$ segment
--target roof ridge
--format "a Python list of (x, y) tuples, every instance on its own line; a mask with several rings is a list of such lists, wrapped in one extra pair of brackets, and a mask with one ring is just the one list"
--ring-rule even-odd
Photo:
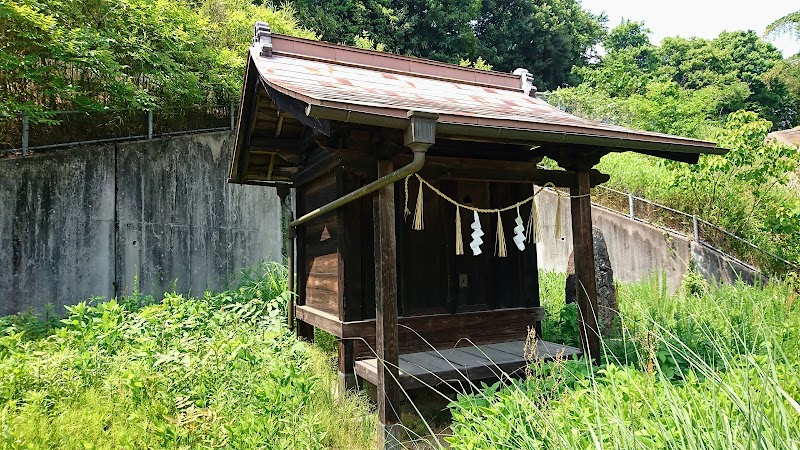
[(368, 69), (382, 72), (416, 76), (488, 87), (523, 92), (519, 75), (501, 72), (481, 70), (433, 60), (374, 50), (363, 49), (322, 41), (318, 41), (278, 34), (272, 34), (273, 54), (287, 56), (295, 58), (328, 62), (348, 66)]

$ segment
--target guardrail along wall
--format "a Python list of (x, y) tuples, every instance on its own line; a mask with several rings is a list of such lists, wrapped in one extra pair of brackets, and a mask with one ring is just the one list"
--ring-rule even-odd
[(242, 268), (264, 260), (279, 260), (281, 256), (280, 205), (272, 188), (228, 184), (226, 180), (233, 137), (231, 132), (211, 133), (135, 142), (89, 146), (19, 158), (0, 158), (0, 316), (33, 308), (42, 312), (47, 304), (54, 304), (56, 313), (63, 313), (63, 305), (96, 296), (110, 297), (131, 293), (137, 283), (141, 293), (157, 295), (170, 290), (202, 296), (204, 290), (222, 288), (228, 278)]
[[(593, 225), (604, 234), (615, 279), (626, 282), (639, 282), (654, 276), (659, 277), (671, 292), (678, 291), (692, 261), (699, 272), (710, 281), (717, 283), (731, 283), (740, 278), (746, 282), (752, 283), (756, 280), (763, 280), (763, 276), (751, 268), (723, 253), (701, 242), (695, 241), (692, 237), (631, 219), (626, 215), (592, 205)], [(569, 232), (557, 237), (554, 229), (557, 195), (544, 190), (537, 198), (542, 241), (537, 247), (539, 268), (565, 273), (572, 248), (572, 237)], [(563, 229), (569, 231), (571, 222), (569, 200), (562, 200), (562, 218)]]

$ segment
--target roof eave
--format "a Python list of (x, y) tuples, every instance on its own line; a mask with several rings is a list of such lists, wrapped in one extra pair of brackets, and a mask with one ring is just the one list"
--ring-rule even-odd
[[(648, 139), (640, 137), (622, 136), (607, 136), (595, 134), (545, 130), (529, 128), (520, 128), (518, 123), (509, 120), (506, 126), (473, 124), (467, 123), (449, 122), (440, 118), (437, 128), (437, 134), (470, 137), (518, 143), (528, 143), (533, 146), (545, 143), (597, 146), (618, 151), (639, 151), (662, 154), (667, 157), (672, 153), (701, 154), (725, 154), (729, 150), (717, 147), (715, 143), (710, 142), (689, 140), (685, 143), (675, 142), (664, 142), (657, 139)], [(351, 108), (344, 105), (340, 107), (320, 104), (322, 102), (315, 102), (308, 105), (306, 113), (312, 117), (340, 122), (353, 123), (399, 129), (404, 129), (408, 122), (403, 112), (379, 108), (368, 107)]]
[(257, 103), (258, 81), (262, 78), (251, 55), (249, 55), (246, 64), (246, 69), (239, 107), (237, 124), (234, 134), (234, 142), (233, 153), (229, 170), (229, 182), (240, 182), (244, 181), (244, 176), (242, 164), (242, 159), (246, 153), (249, 143), (250, 129), (254, 112), (254, 107)]

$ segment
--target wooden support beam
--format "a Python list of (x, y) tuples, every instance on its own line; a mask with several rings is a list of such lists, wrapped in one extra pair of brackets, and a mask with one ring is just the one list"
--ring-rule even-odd
[(238, 174), (240, 181), (244, 181), (246, 177), (249, 168), (251, 156), (250, 151), (250, 145), (254, 128), (255, 128), (257, 115), (256, 113), (260, 98), (260, 90), (257, 89), (253, 95), (253, 102), (250, 106), (251, 110), (249, 117), (248, 115), (249, 121), (244, 131), (243, 132), (244, 144), (242, 148), (243, 154), (239, 162), (239, 170)]
[(249, 185), (269, 187), (281, 187), (283, 186), (292, 187), (291, 182), (287, 181), (270, 181), (250, 180), (246, 180), (241, 182), (236, 179), (228, 178), (228, 183), (236, 184)]
[(272, 181), (272, 176), (275, 160), (276, 153), (271, 153), (270, 158), (270, 160), (266, 176), (268, 181)]
[(303, 143), (302, 139), (294, 139), (269, 137), (253, 136), (249, 142), (250, 150), (254, 153), (298, 153), (301, 151)]
[[(555, 170), (539, 169), (533, 162), (505, 161), (428, 156), (425, 165), (420, 171), (420, 175), (432, 179), (446, 180), (450, 179), (513, 183), (535, 184), (542, 185), (549, 182), (559, 187), (572, 187), (576, 186), (577, 175), (575, 171), (565, 170)], [(592, 187), (608, 181), (609, 176), (591, 168), (589, 172)], [(393, 160), (398, 164), (408, 164), (411, 160), (411, 155), (397, 155)]]
[(315, 179), (328, 173), (342, 163), (341, 157), (337, 153), (332, 153), (298, 173), (294, 179), (294, 183), (296, 187), (300, 187)]
[(321, 119), (310, 117), (306, 114), (306, 110), (307, 104), (288, 95), (274, 89), (262, 81), (262, 85), (273, 102), (278, 106), (279, 110), (288, 113), (288, 115), (305, 125), (324, 135), (329, 136), (331, 132), (331, 124), (329, 120)]
[(354, 390), (357, 386), (357, 382), (355, 372), (355, 358), (354, 343), (352, 340), (340, 339), (338, 341), (338, 380), (339, 392), (343, 393), (349, 390)]
[[(364, 270), (362, 266), (362, 243), (364, 231), (362, 227), (362, 208), (369, 211), (369, 207), (364, 207), (364, 202), (370, 199), (360, 199), (336, 209), (337, 248), (339, 276), (338, 283), (338, 317), (344, 321), (361, 320), (365, 318), (363, 307), (362, 274)], [(339, 365), (339, 380), (340, 392), (356, 388), (356, 378), (354, 369), (355, 361), (355, 343), (351, 340), (338, 339)], [(349, 171), (337, 167), (336, 172), (336, 192), (347, 193), (357, 190), (361, 185), (360, 178)]]
[(244, 181), (244, 176), (247, 166), (247, 154), (249, 151), (249, 144), (258, 104), (258, 81), (259, 77), (257, 69), (251, 59), (246, 70), (244, 91), (242, 97), (242, 102), (239, 113), (239, 119), (236, 128), (236, 141), (234, 147), (234, 158), (231, 168), (231, 178), (240, 181)]
[[(376, 312), (376, 344), (378, 381), (376, 397), (380, 424), (378, 448), (398, 448), (399, 416), (398, 412), (400, 393), (398, 382), (399, 376), (398, 316), (395, 217), (394, 184), (389, 184), (379, 190), (373, 198), (375, 278)], [(390, 161), (379, 160), (377, 164), (378, 178), (392, 173), (394, 164)]]
[(590, 173), (585, 170), (578, 170), (577, 175), (577, 186), (570, 189), (572, 228), (577, 294), (577, 301), (579, 309), (579, 326), (582, 349), (597, 364), (600, 358), (600, 338), (597, 320), (598, 307), (592, 229), (590, 186)]
[[(520, 308), (507, 308), (485, 311), (474, 311), (449, 314), (418, 315), (398, 318), (398, 324), (402, 326), (398, 334), (410, 338), (418, 339), (417, 333), (427, 334), (437, 330), (457, 330), (444, 337), (459, 339), (466, 336), (475, 341), (495, 339), (508, 340), (514, 338), (514, 327), (519, 326), (525, 328), (527, 324), (544, 320), (545, 315), (543, 307), (524, 307)], [(296, 308), (297, 319), (326, 331), (337, 337), (348, 339), (364, 339), (370, 342), (374, 340), (376, 329), (376, 320), (342, 321), (334, 314), (315, 308), (303, 305)], [(502, 323), (506, 334), (490, 328)], [(456, 342), (449, 342), (447, 346), (453, 346)]]

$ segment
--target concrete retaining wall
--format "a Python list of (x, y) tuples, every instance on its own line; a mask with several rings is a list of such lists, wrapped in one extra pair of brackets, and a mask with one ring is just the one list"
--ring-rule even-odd
[[(751, 284), (762, 277), (745, 265), (687, 237), (664, 230), (593, 205), (593, 225), (601, 230), (606, 241), (615, 278), (624, 282), (639, 282), (656, 277), (672, 292), (676, 292), (689, 269), (690, 261), (694, 261), (698, 271), (713, 283), (732, 283), (740, 278)], [(544, 191), (536, 198), (543, 240), (536, 248), (540, 268), (566, 273), (568, 259), (572, 249), (571, 223), (569, 199), (563, 197), (561, 212), (564, 236), (556, 237), (554, 229), (557, 197), (554, 193)]]
[(141, 292), (158, 296), (170, 290), (197, 295), (208, 289), (218, 289), (239, 269), (264, 260), (279, 260), (281, 255), (280, 204), (272, 188), (232, 185), (226, 182), (233, 138), (229, 131), (146, 141), (85, 147), (21, 158), (0, 159), (0, 316), (32, 308), (42, 311), (50, 303), (58, 314), (64, 305), (95, 296), (111, 297), (131, 292), (137, 280)]

